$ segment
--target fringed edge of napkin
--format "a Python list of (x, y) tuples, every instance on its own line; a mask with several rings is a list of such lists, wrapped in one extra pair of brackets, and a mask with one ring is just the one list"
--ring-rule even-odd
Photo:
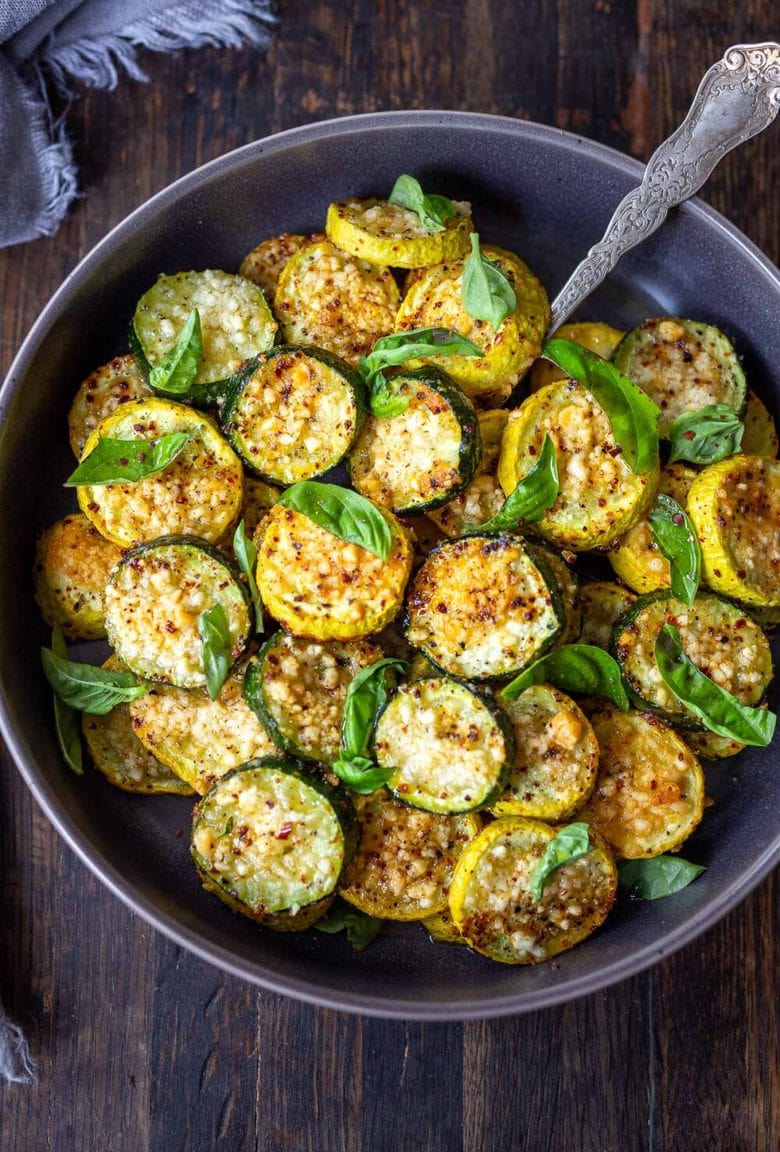
[(36, 1070), (36, 1066), (21, 1028), (7, 1017), (0, 1002), (0, 1079), (10, 1083), (24, 1084), (31, 1082)]

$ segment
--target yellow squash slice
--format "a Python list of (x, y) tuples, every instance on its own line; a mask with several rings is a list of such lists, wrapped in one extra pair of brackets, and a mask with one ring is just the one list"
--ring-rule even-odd
[(100, 423), (121, 405), (130, 401), (139, 400), (151, 395), (151, 391), (137, 365), (133, 356), (125, 355), (114, 359), (97, 369), (84, 380), (77, 392), (70, 409), (68, 417), (70, 445), (77, 459), (81, 458), (85, 444)]
[(496, 476), (497, 467), (503, 433), (508, 419), (508, 412), (501, 409), (490, 409), (478, 414), (479, 431), (482, 444), (482, 455), (478, 473), (466, 489), (442, 507), (429, 511), (428, 515), (447, 537), (455, 538), (475, 529), (495, 515), (503, 504), (505, 497)]
[(473, 229), (469, 203), (453, 202), (455, 214), (447, 219), (441, 231), (433, 232), (426, 230), (417, 214), (408, 209), (381, 199), (350, 199), (330, 204), (326, 220), (326, 230), (329, 240), (339, 248), (353, 256), (373, 263), (408, 269), (422, 267), (460, 258), (469, 251), (469, 236)]
[(743, 454), (750, 455), (765, 456), (775, 459), (778, 454), (778, 437), (774, 419), (764, 403), (754, 391), (749, 390), (747, 407), (743, 422), (745, 428), (740, 450)]
[(292, 256), (310, 244), (324, 241), (326, 237), (322, 232), (307, 234), (297, 234), (285, 233), (266, 239), (250, 251), (241, 263), (238, 274), (258, 285), (263, 291), (268, 301), (273, 301), (280, 276), (286, 264)]
[[(645, 516), (621, 538), (617, 550), (608, 552), (608, 558), (617, 576), (636, 592), (642, 594), (670, 586), (670, 565), (654, 541), (649, 519)], [(665, 466), (661, 473), (659, 491), (673, 497), (684, 509), (688, 492), (697, 474), (694, 468), (678, 463)]]
[[(579, 322), (563, 325), (553, 333), (555, 338), (570, 340), (591, 351), (604, 359), (610, 359), (625, 333), (602, 322)], [(531, 391), (537, 391), (548, 384), (566, 378), (562, 369), (552, 362), (544, 359), (539, 359), (534, 365), (529, 375), (529, 386)]]
[(48, 625), (59, 624), (67, 638), (73, 640), (93, 640), (105, 637), (104, 592), (112, 570), (121, 558), (121, 550), (102, 536), (83, 514), (72, 514), (50, 526), (37, 541), (34, 574), (35, 596)]

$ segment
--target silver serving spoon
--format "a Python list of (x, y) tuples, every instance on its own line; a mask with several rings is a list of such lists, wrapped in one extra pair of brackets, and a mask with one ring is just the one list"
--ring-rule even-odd
[(601, 240), (589, 250), (553, 302), (550, 333), (554, 332), (607, 276), (624, 254), (662, 226), (669, 210), (698, 192), (724, 154), (765, 129), (780, 112), (780, 44), (772, 42), (754, 45), (734, 45), (705, 73), (688, 113), (676, 131), (659, 146), (647, 164), (641, 184), (620, 202)]

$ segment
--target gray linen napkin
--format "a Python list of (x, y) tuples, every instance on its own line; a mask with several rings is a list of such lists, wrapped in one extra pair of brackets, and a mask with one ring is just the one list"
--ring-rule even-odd
[[(139, 47), (168, 53), (183, 47), (222, 46), (238, 47), (244, 41), (263, 45), (271, 17), (271, 0), (71, 0), (0, 0), (0, 247), (56, 232), (77, 190), (76, 171), (64, 124), (54, 122), (48, 98), (47, 81), (55, 83), (61, 94), (69, 96), (77, 83), (113, 90), (122, 71), (137, 81), (147, 79), (136, 61)], [(32, 1077), (35, 1067), (21, 1029), (8, 1018), (0, 1002), (0, 1081), (23, 1083)]]
[(46, 88), (53, 83), (66, 98), (78, 84), (113, 89), (123, 71), (135, 80), (147, 79), (136, 61), (139, 47), (165, 52), (208, 45), (239, 46), (243, 40), (259, 45), (266, 41), (273, 0), (24, 0), (0, 0), (0, 247), (52, 234), (59, 226), (77, 191), (77, 175), (64, 123), (54, 120)]

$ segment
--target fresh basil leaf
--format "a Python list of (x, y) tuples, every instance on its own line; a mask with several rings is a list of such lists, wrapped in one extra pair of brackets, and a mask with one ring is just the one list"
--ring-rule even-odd
[(571, 378), (582, 384), (593, 396), (608, 418), (613, 435), (633, 472), (639, 475), (646, 475), (657, 467), (659, 458), (657, 422), (660, 411), (650, 397), (628, 379), (620, 374), (614, 366), (572, 341), (554, 338), (546, 342), (541, 355), (556, 364)]
[(109, 670), (91, 665), (72, 661), (51, 649), (43, 647), (41, 651), (43, 670), (49, 683), (60, 700), (73, 709), (95, 715), (105, 715), (118, 705), (129, 702), (147, 693), (147, 686), (130, 673)]
[(365, 795), (372, 793), (386, 784), (393, 772), (393, 768), (381, 768), (368, 758), (360, 756), (346, 759), (341, 756), (331, 764), (334, 772), (350, 790), (358, 794)]
[(623, 710), (628, 710), (629, 702), (622, 680), (619, 665), (607, 652), (595, 646), (575, 643), (567, 645), (550, 653), (534, 663), (503, 688), (499, 694), (504, 699), (515, 700), (529, 687), (538, 684), (550, 684), (567, 693), (584, 694), (604, 697)]
[(542, 518), (545, 511), (553, 506), (559, 494), (559, 481), (555, 446), (549, 435), (545, 434), (539, 459), (530, 471), (517, 485), (496, 514), (479, 528), (478, 532), (511, 530), (521, 522), (535, 522)]
[(255, 628), (256, 632), (262, 632), (264, 627), (262, 602), (256, 582), (256, 568), (258, 555), (257, 550), (252, 540), (246, 535), (245, 524), (243, 518), (236, 528), (233, 539), (233, 551), (240, 568), (246, 579), (254, 607), (255, 617)]
[(698, 865), (673, 855), (661, 855), (650, 859), (625, 860), (618, 862), (618, 876), (620, 887), (632, 897), (647, 900), (655, 900), (672, 894), (685, 888), (700, 874), (706, 870), (704, 866)]
[[(56, 734), (60, 750), (67, 765), (78, 775), (83, 775), (83, 751), (81, 739), (81, 730), (78, 713), (61, 699), (55, 691), (53, 701)], [(55, 624), (52, 634), (51, 650), (59, 658), (67, 660), (67, 648), (60, 625)]]
[(657, 497), (655, 506), (648, 516), (654, 541), (670, 565), (671, 579), (671, 589), (674, 596), (691, 608), (699, 586), (701, 574), (701, 550), (696, 533), (684, 509), (671, 496), (661, 493)]
[(166, 435), (154, 440), (140, 439), (127, 440), (108, 438), (102, 438), (66, 481), (64, 486), (71, 487), (82, 485), (98, 486), (119, 483), (135, 482), (160, 472), (172, 463), (192, 438), (189, 433), (180, 432)]
[(312, 481), (301, 481), (287, 489), (276, 503), (300, 513), (328, 532), (344, 540), (361, 546), (384, 561), (388, 557), (392, 543), (392, 533), (387, 520), (377, 507), (364, 497), (352, 490), (335, 485)]
[(377, 340), (369, 354), (360, 359), (359, 369), (366, 381), (370, 391), (370, 405), (372, 414), (380, 418), (387, 418), (400, 414), (409, 406), (410, 398), (397, 395), (384, 374), (384, 368), (400, 365), (417, 357), (460, 355), (480, 357), (483, 353), (477, 345), (453, 329), (442, 327), (427, 327), (395, 333)]
[(693, 715), (703, 722), (708, 730), (751, 746), (767, 747), (771, 742), (776, 728), (776, 715), (766, 709), (743, 705), (732, 695), (718, 685), (692, 663), (684, 651), (677, 628), (666, 623), (660, 630), (655, 647), (656, 664), (665, 684)]
[(561, 867), (586, 855), (591, 851), (589, 835), (589, 826), (583, 822), (577, 822), (562, 828), (548, 844), (542, 857), (531, 877), (531, 894), (534, 901), (538, 903), (542, 899), (544, 888), (551, 875)]
[(384, 924), (383, 920), (372, 917), (340, 900), (333, 907), (325, 917), (314, 925), (315, 930), (330, 934), (346, 931), (348, 941), (356, 951), (361, 951), (376, 938)]
[(705, 406), (697, 410), (683, 413), (672, 422), (669, 435), (671, 446), (670, 463), (685, 461), (697, 464), (711, 464), (739, 452), (741, 446), (745, 428), (732, 409), (726, 405), (716, 404)]
[(375, 721), (387, 701), (387, 688), (386, 677), (389, 670), (408, 671), (408, 663), (394, 658), (382, 658), (358, 673), (349, 684), (344, 709), (342, 724), (342, 756), (348, 759), (365, 756)]
[(369, 402), (371, 412), (377, 419), (388, 419), (401, 414), (406, 411), (411, 400), (411, 396), (404, 396), (397, 393), (386, 379), (383, 373), (378, 373), (370, 393)]
[(149, 377), (150, 386), (156, 393), (170, 397), (181, 398), (187, 396), (196, 377), (203, 353), (202, 336), (199, 311), (193, 308), (184, 324), (174, 347), (152, 366)]
[(410, 210), (418, 216), (422, 225), (428, 232), (435, 233), (444, 230), (445, 221), (455, 214), (454, 206), (449, 198), (435, 194), (425, 194), (417, 179), (407, 174), (402, 174), (396, 181), (388, 199), (389, 203)]
[(202, 642), (202, 656), (209, 697), (215, 701), (228, 676), (232, 662), (232, 640), (226, 613), (222, 603), (215, 603), (212, 607), (202, 613), (198, 619), (198, 629)]
[(482, 254), (477, 233), (471, 233), (470, 237), (472, 250), (465, 262), (462, 276), (461, 291), (462, 302), (467, 312), (475, 319), (490, 323), (496, 332), (505, 319), (517, 309), (517, 299), (512, 285), (498, 266), (489, 260)]

